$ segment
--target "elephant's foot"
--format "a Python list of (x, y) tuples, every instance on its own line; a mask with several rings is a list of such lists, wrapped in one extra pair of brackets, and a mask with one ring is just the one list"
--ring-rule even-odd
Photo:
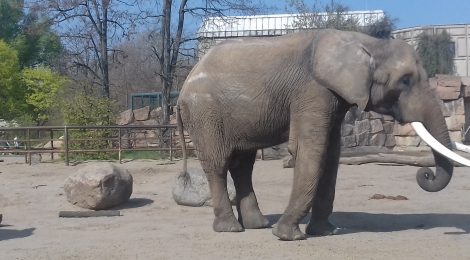
[(259, 212), (255, 212), (245, 213), (244, 216), (239, 218), (239, 221), (245, 229), (258, 229), (270, 227), (269, 220), (258, 211)]
[(278, 223), (273, 229), (272, 233), (276, 236), (285, 241), (302, 240), (306, 239), (306, 235), (301, 232), (299, 226), (297, 225), (291, 225)]
[(242, 226), (232, 214), (231, 216), (225, 217), (216, 217), (213, 223), (213, 227), (214, 231), (219, 232), (241, 232), (245, 230)]
[(336, 235), (340, 230), (341, 229), (337, 227), (331, 223), (327, 220), (325, 221), (310, 221), (307, 226), (306, 229), (306, 234), (316, 236), (321, 236)]

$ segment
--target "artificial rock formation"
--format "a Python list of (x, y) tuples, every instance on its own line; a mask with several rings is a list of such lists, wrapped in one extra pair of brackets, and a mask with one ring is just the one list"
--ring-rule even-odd
[(133, 179), (127, 170), (110, 163), (94, 163), (86, 166), (80, 169), (74, 174), (68, 177), (65, 183), (64, 188), (67, 199), (71, 204), (84, 208), (96, 210), (107, 209), (121, 204), (127, 201), (130, 197), (132, 193)]
[[(173, 197), (176, 203), (180, 205), (197, 207), (204, 206), (211, 206), (211, 194), (209, 188), (208, 181), (205, 174), (202, 169), (193, 168), (188, 170), (187, 174), (181, 174), (177, 177), (172, 190)], [(229, 198), (232, 204), (234, 204), (236, 200), (236, 193), (234, 185), (232, 178), (228, 174), (227, 181), (227, 189), (229, 194)]]

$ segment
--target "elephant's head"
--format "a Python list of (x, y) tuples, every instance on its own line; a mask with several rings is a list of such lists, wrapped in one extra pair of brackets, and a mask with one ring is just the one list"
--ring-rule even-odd
[[(451, 142), (446, 124), (438, 101), (429, 85), (426, 73), (414, 49), (406, 43), (400, 40), (379, 40), (359, 33), (341, 32), (336, 31), (320, 38), (314, 51), (314, 76), (349, 103), (357, 105), (361, 109), (391, 115), (401, 123), (421, 122), (437, 140), (447, 148), (451, 148)], [(433, 149), (436, 165), (436, 174), (427, 168), (419, 169), (417, 176), (418, 183), (425, 191), (438, 191), (446, 187), (452, 177), (453, 165), (451, 161)]]

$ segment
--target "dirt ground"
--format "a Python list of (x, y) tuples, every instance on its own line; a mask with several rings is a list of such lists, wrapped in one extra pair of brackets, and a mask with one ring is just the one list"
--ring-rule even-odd
[[(79, 210), (66, 201), (62, 186), (67, 176), (86, 164), (66, 167), (61, 163), (43, 163), (31, 166), (8, 159), (0, 163), (0, 213), (4, 215), (0, 229), (0, 259), (299, 259), (306, 257), (317, 259), (470, 259), (470, 173), (468, 168), (456, 168), (453, 180), (445, 190), (438, 193), (428, 193), (421, 190), (415, 182), (416, 167), (402, 166), (389, 166), (372, 164), (357, 166), (341, 165), (337, 187), (337, 193), (332, 221), (343, 228), (339, 235), (324, 237), (310, 237), (305, 241), (283, 242), (273, 236), (270, 229), (250, 230), (240, 233), (216, 233), (212, 231), (213, 212), (210, 207), (192, 208), (175, 205), (171, 195), (171, 188), (182, 163), (162, 165), (160, 161), (132, 161), (121, 165), (129, 170), (134, 178), (134, 191), (130, 201), (119, 209), (122, 217), (70, 218), (58, 218), (59, 210)], [(292, 181), (292, 169), (282, 169), (282, 161), (257, 161), (255, 165), (254, 183), (261, 209), (274, 225), (287, 205)], [(409, 200), (370, 199), (374, 194), (406, 196)], [(199, 167), (199, 161), (190, 160), (189, 167)], [(304, 230), (307, 219), (300, 226)]]

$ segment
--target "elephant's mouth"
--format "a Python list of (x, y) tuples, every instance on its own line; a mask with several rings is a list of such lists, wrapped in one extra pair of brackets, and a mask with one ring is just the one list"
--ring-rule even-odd
[[(457, 154), (449, 149), (434, 138), (427, 130), (421, 122), (412, 122), (411, 125), (415, 131), (420, 137), (424, 141), (434, 150), (449, 159), (459, 163), (466, 166), (470, 166), (470, 160), (467, 159)], [(457, 142), (452, 142), (452, 145), (455, 149), (466, 152), (470, 152), (470, 147)]]

